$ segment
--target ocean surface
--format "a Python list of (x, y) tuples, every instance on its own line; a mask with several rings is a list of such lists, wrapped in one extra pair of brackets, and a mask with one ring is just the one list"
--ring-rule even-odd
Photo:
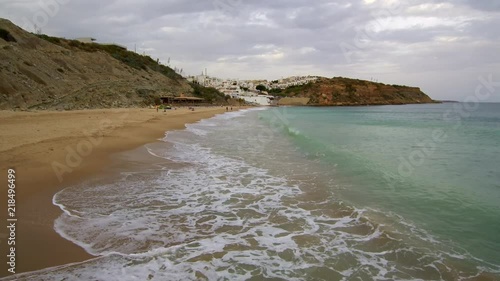
[(142, 165), (140, 169), (123, 170), (113, 182), (106, 178), (93, 180), (64, 190), (55, 195), (53, 201), (65, 212), (54, 223), (57, 232), (98, 257), (90, 261), (53, 268), (16, 276), (22, 280), (163, 280), (500, 280), (500, 104), (446, 104), (362, 107), (296, 107), (262, 108), (228, 113), (190, 125), (184, 130), (169, 132), (161, 143), (147, 146), (148, 153), (169, 163)]

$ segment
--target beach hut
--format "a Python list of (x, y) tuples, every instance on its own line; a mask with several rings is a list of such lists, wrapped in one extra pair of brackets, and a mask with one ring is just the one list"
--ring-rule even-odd
[(166, 97), (161, 97), (160, 100), (161, 98), (163, 104), (167, 104), (186, 105), (197, 105), (202, 104), (206, 101), (202, 98), (192, 97), (184, 97), (186, 96), (180, 97), (168, 96)]

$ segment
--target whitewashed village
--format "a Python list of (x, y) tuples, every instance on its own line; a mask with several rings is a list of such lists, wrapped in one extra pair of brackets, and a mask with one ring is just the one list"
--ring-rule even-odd
[(269, 94), (268, 90), (277, 89), (284, 89), (293, 86), (303, 85), (317, 80), (320, 77), (314, 76), (296, 76), (269, 81), (267, 80), (250, 80), (228, 79), (224, 79), (208, 76), (205, 70), (203, 74), (196, 76), (190, 76), (186, 78), (190, 82), (197, 83), (203, 86), (215, 88), (222, 93), (235, 99), (242, 99), (249, 104), (260, 105), (275, 105), (276, 103), (275, 97)]

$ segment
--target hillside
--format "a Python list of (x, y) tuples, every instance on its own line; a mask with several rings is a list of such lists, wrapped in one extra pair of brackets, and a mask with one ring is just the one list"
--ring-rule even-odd
[(149, 57), (130, 52), (116, 45), (85, 44), (76, 41), (28, 33), (5, 19), (0, 19), (0, 109), (62, 109), (66, 110), (94, 108), (129, 107), (140, 107), (154, 104), (160, 96), (169, 95), (204, 96), (205, 91), (211, 95), (209, 101), (224, 101), (224, 96), (205, 88), (194, 90), (192, 85), (170, 68), (161, 64)]
[(308, 105), (335, 106), (370, 105), (405, 104), (430, 103), (435, 102), (418, 88), (398, 85), (389, 85), (367, 81), (340, 77), (332, 78), (321, 78), (314, 82), (299, 86), (293, 86), (283, 90), (272, 90), (271, 94), (276, 96), (283, 97), (309, 98)]

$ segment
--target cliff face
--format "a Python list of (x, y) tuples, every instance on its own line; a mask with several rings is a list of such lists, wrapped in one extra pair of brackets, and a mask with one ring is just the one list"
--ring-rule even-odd
[(7, 20), (0, 19), (0, 109), (75, 109), (144, 106), (154, 103), (162, 95), (178, 95), (182, 93), (189, 95), (193, 92), (193, 88), (183, 78), (167, 67), (158, 65), (155, 61), (148, 57), (129, 52), (116, 46), (109, 46), (105, 47), (94, 44), (89, 45), (62, 39), (44, 37), (48, 40), (24, 31)]
[(290, 87), (277, 94), (280, 96), (310, 98), (308, 105), (337, 106), (360, 105), (376, 105), (399, 104), (434, 103), (432, 99), (420, 90), (420, 88), (395, 85), (389, 85), (361, 80), (338, 77), (329, 79), (327, 78), (321, 78), (315, 82), (306, 85)]

